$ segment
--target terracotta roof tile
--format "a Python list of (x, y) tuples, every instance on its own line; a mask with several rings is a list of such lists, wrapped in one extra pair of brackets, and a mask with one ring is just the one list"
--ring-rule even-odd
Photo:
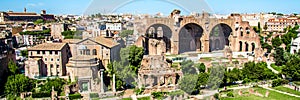
[(118, 45), (120, 43), (115, 42), (113, 39), (102, 37), (101, 36), (99, 37), (92, 38), (90, 39), (98, 43), (108, 47), (111, 48)]
[(30, 48), (27, 49), (29, 50), (60, 50), (67, 44), (65, 43), (42, 43), (44, 44), (40, 44)]

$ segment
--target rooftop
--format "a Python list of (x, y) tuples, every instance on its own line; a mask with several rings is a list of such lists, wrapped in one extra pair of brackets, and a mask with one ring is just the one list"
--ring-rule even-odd
[(42, 43), (44, 44), (37, 45), (33, 47), (27, 49), (30, 50), (60, 50), (67, 44), (65, 43)]
[(111, 48), (118, 45), (120, 43), (115, 42), (113, 39), (109, 38), (101, 37), (102, 36), (93, 38), (90, 39), (98, 43), (108, 47)]
[(73, 44), (78, 42), (82, 40), (79, 39), (66, 39), (62, 40), (62, 43), (66, 43)]

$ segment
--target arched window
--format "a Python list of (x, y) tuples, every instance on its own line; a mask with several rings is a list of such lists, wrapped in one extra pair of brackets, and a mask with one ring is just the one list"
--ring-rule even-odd
[(97, 53), (96, 49), (93, 49), (93, 55), (97, 55)]
[(90, 49), (87, 49), (86, 51), (86, 55), (90, 55)]
[(242, 51), (242, 43), (243, 42), (239, 41), (240, 46), (239, 51)]
[(250, 34), (250, 30), (247, 26), (246, 28), (246, 33), (249, 34)]
[(250, 44), (252, 45), (252, 51), (256, 50), (255, 49), (255, 44), (254, 43)]
[(240, 36), (243, 36), (243, 31), (244, 31), (242, 27), (240, 27)]
[(248, 51), (249, 44), (246, 42), (245, 43), (245, 51)]

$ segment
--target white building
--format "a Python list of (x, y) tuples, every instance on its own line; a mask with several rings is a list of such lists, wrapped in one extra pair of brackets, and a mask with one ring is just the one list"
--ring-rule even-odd
[(298, 37), (296, 39), (292, 39), (291, 44), (290, 53), (293, 54), (299, 52), (300, 46), (300, 34), (298, 34)]

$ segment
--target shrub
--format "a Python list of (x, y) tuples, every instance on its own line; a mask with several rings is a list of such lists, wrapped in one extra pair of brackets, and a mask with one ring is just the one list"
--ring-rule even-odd
[(73, 94), (69, 95), (69, 99), (72, 99), (70, 100), (75, 99), (81, 99), (82, 98), (81, 94), (77, 93), (75, 94)]
[(163, 92), (152, 92), (151, 95), (156, 99), (161, 99), (165, 96), (163, 95), (167, 93)]
[(37, 93), (32, 93), (32, 98), (40, 98), (47, 97), (51, 97), (51, 93), (49, 92), (41, 92)]
[(138, 88), (134, 90), (137, 95), (139, 95), (143, 93), (145, 89), (143, 88)]
[(90, 93), (90, 98), (99, 98), (99, 97), (98, 93)]
[(229, 97), (234, 97), (234, 94), (232, 92), (228, 92), (227, 95)]
[(219, 99), (219, 93), (215, 93), (214, 96), (215, 99)]
[(280, 85), (284, 84), (288, 84), (290, 82), (288, 80), (278, 79), (274, 80), (272, 82), (272, 87), (280, 86)]

